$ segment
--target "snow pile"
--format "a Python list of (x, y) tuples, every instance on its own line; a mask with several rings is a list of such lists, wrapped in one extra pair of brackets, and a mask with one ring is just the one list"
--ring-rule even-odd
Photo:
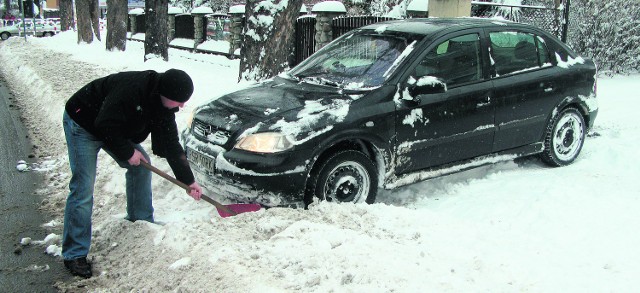
[[(564, 168), (547, 168), (534, 158), (486, 166), (389, 191), (380, 191), (375, 205), (317, 203), (308, 210), (277, 208), (221, 219), (212, 206), (204, 202), (195, 202), (180, 189), (156, 177), (153, 183), (157, 224), (124, 221), (126, 202), (123, 171), (104, 153), (100, 154), (94, 202), (92, 250), (89, 257), (94, 265), (94, 278), (59, 285), (61, 290), (77, 290), (79, 284), (87, 291), (258, 292), (447, 292), (482, 291), (579, 292), (623, 292), (640, 285), (636, 276), (640, 268), (640, 214), (640, 187), (637, 183), (640, 165), (636, 147), (640, 141), (640, 131), (636, 116), (640, 76), (601, 78), (598, 84), (600, 113), (577, 162)], [(67, 98), (88, 81), (106, 74), (123, 70), (153, 69), (161, 71), (174, 67), (185, 70), (195, 79), (194, 97), (178, 115), (178, 125), (182, 128), (191, 109), (209, 99), (248, 85), (237, 84), (238, 62), (211, 55), (202, 56), (171, 50), (169, 64), (155, 60), (143, 64), (142, 43), (127, 43), (127, 52), (106, 52), (103, 44), (76, 45), (74, 33), (70, 32), (44, 39), (11, 39), (0, 43), (1, 70), (20, 104), (29, 127), (48, 159), (58, 163), (42, 171), (47, 177), (41, 193), (45, 198), (43, 204), (52, 214), (55, 221), (61, 224), (69, 174), (61, 123), (62, 109)], [(57, 254), (59, 236), (51, 236), (48, 252)], [(164, 160), (152, 157), (153, 164), (168, 172), (169, 168)]]

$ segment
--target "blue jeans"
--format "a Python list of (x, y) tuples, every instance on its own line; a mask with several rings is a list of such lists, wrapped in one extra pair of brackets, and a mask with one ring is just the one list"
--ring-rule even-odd
[[(65, 111), (63, 115), (63, 126), (65, 133), (72, 176), (69, 185), (70, 192), (66, 202), (63, 233), (62, 253), (65, 260), (70, 260), (82, 257), (86, 257), (89, 251), (91, 240), (91, 220), (93, 204), (93, 199), (98, 153), (106, 144), (88, 132), (71, 119)], [(151, 180), (151, 172), (141, 166), (132, 166), (126, 161), (118, 160), (109, 150), (104, 149), (120, 166), (126, 169), (127, 220), (133, 221), (142, 220), (153, 222), (153, 214)], [(150, 163), (149, 156), (140, 145), (137, 144), (133, 146), (140, 151)]]

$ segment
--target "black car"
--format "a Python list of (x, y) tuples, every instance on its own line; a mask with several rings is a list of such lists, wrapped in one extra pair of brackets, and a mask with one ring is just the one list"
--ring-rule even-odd
[(537, 154), (551, 166), (563, 166), (575, 160), (582, 147), (587, 129), (592, 126), (597, 113), (595, 63), (579, 56), (549, 33), (529, 25), (485, 19), (461, 18), (457, 19), (410, 19), (373, 24), (347, 33), (323, 48), (288, 72), (252, 87), (220, 97), (196, 109), (191, 126), (182, 133), (185, 147), (199, 182), (209, 190), (239, 202), (256, 202), (266, 206), (306, 206), (316, 198), (333, 201), (374, 203), (378, 188), (392, 188), (489, 163)]

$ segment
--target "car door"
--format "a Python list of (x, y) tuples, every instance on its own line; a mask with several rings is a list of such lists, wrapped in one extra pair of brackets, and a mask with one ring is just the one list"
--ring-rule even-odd
[[(488, 77), (486, 62), (488, 55), (481, 48), (485, 42), (481, 37), (482, 29), (471, 29), (444, 36), (433, 42), (412, 68), (405, 84), (401, 90), (401, 97), (396, 104), (395, 120), (397, 136), (396, 143), (396, 173), (401, 174), (478, 156), (491, 152), (494, 132), (494, 111), (492, 95), (492, 83)], [(412, 95), (408, 89), (414, 84), (429, 81), (443, 82), (447, 89), (441, 92)]]
[(557, 96), (561, 90), (560, 81), (560, 71), (551, 64), (549, 52), (543, 39), (533, 32), (503, 28), (497, 28), (492, 30), (487, 30), (487, 38), (490, 44), (489, 49), (492, 62), (491, 71), (495, 94), (495, 102), (496, 112), (495, 116), (496, 130), (493, 151), (502, 151), (534, 143), (541, 141), (548, 120), (548, 116), (552, 108), (557, 101)]

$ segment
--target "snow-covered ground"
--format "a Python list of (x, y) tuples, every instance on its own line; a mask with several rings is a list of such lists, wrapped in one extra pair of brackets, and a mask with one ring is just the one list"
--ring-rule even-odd
[[(631, 292), (640, 287), (640, 183), (640, 158), (636, 145), (640, 143), (639, 110), (640, 75), (599, 78), (598, 84), (600, 113), (578, 160), (568, 167), (548, 168), (535, 159), (526, 159), (487, 166), (389, 191), (380, 191), (377, 204), (371, 205), (319, 203), (307, 210), (274, 208), (223, 219), (207, 202), (195, 202), (180, 189), (156, 177), (153, 183), (156, 218), (162, 225), (141, 222), (131, 223), (125, 220), (124, 172), (105, 153), (100, 155), (93, 221), (94, 235), (90, 257), (94, 264), (94, 278), (59, 285), (63, 289), (82, 288), (89, 291), (270, 292)], [(195, 83), (194, 97), (178, 115), (178, 125), (184, 126), (186, 116), (194, 106), (225, 93), (250, 85), (236, 83), (239, 63), (222, 57), (170, 50), (170, 63), (154, 60), (144, 63), (142, 43), (129, 41), (126, 52), (105, 52), (103, 44), (77, 45), (75, 32), (67, 32), (54, 37), (28, 40), (13, 38), (0, 43), (1, 70), (16, 95), (34, 139), (36, 160), (29, 162), (31, 171), (45, 174), (46, 181), (40, 192), (46, 198), (43, 204), (52, 214), (51, 222), (43, 223), (54, 235), (32, 235), (33, 243), (54, 256), (58, 251), (69, 174), (61, 122), (63, 106), (68, 97), (87, 82), (110, 73), (127, 70), (180, 68), (191, 74)], [(154, 164), (165, 170), (171, 170), (163, 159), (152, 158)]]

